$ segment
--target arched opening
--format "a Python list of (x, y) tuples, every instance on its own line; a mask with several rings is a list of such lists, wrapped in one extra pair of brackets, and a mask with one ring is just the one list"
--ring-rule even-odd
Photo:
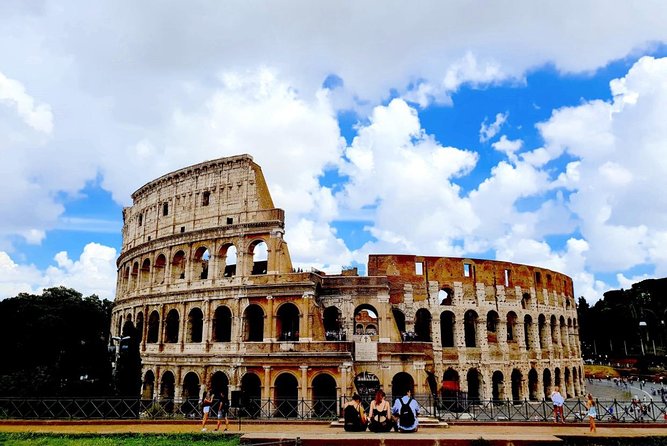
[(431, 327), (432, 317), (430, 313), (427, 309), (422, 308), (417, 311), (415, 317), (415, 328), (416, 340), (422, 342), (432, 342), (432, 331)]
[(534, 349), (533, 340), (533, 323), (531, 315), (525, 315), (524, 320), (524, 342), (527, 350), (531, 350)]
[[(379, 326), (378, 311), (371, 305), (364, 304), (357, 307), (354, 312), (355, 332), (356, 335), (363, 335), (367, 334), (372, 336), (377, 334), (377, 327)], [(375, 332), (372, 335), (371, 332)]]
[(151, 312), (149, 317), (148, 324), (147, 343), (157, 343), (159, 335), (159, 313), (155, 310)]
[(500, 371), (495, 371), (492, 376), (492, 398), (494, 402), (498, 402), (505, 399), (504, 380), (504, 374)]
[(194, 263), (193, 268), (193, 277), (196, 277), (202, 280), (208, 279), (209, 269), (210, 252), (207, 247), (202, 246), (197, 249), (193, 259)]
[(140, 275), (141, 287), (150, 285), (150, 260), (148, 259), (144, 259), (144, 260), (141, 267)]
[(181, 412), (185, 415), (194, 414), (197, 410), (200, 391), (200, 383), (198, 375), (193, 372), (188, 372), (185, 376), (183, 382), (183, 391), (182, 395), (183, 399), (183, 403), (181, 406)]
[(515, 403), (519, 403), (522, 398), (522, 381), (523, 379), (522, 374), (519, 369), (513, 369), (511, 376), (512, 386), (512, 398)]
[(174, 408), (175, 385), (175, 381), (173, 373), (169, 371), (162, 373), (160, 388), (160, 398), (162, 407), (166, 413), (172, 413)]
[(455, 347), (455, 316), (453, 312), (449, 311), (443, 311), (440, 316), (441, 342), (443, 347)]
[(203, 326), (203, 315), (202, 311), (198, 308), (194, 308), (188, 313), (187, 336), (187, 342), (193, 343), (197, 343), (202, 342)]
[(250, 246), (250, 256), (253, 260), (253, 264), (251, 274), (254, 275), (258, 275), (267, 274), (268, 264), (268, 248), (266, 243), (262, 240), (254, 241)]
[(218, 306), (214, 312), (213, 327), (213, 338), (214, 342), (231, 342), (231, 334), (232, 314), (230, 309), (225, 306)]
[(315, 416), (320, 417), (328, 417), (335, 418), (337, 414), (337, 385), (335, 379), (329, 374), (324, 373), (316, 376), (312, 382), (312, 387), (314, 404), (313, 409)]
[(154, 283), (159, 285), (164, 283), (165, 276), (166, 258), (164, 254), (160, 254), (156, 259), (154, 266)]
[(480, 393), (481, 375), (480, 371), (476, 368), (471, 368), (467, 373), (466, 377), (467, 381), (467, 387), (468, 401), (473, 404), (479, 404), (480, 400)]
[(539, 341), (540, 345), (540, 349), (544, 349), (547, 344), (546, 317), (542, 314), (540, 314), (538, 318)]
[(286, 303), (278, 307), (276, 325), (277, 323), (276, 332), (277, 332), (279, 341), (299, 341), (299, 320), (300, 316), (298, 308), (293, 303)]
[(511, 311), (507, 315), (507, 342), (513, 343), (516, 342), (516, 330), (517, 316), (515, 312)]
[(212, 375), (211, 380), (211, 390), (215, 396), (216, 401), (220, 399), (222, 395), (229, 397), (229, 392), (228, 394), (229, 386), (229, 381), (227, 376), (224, 372), (218, 371)]
[(260, 306), (255, 304), (250, 304), (244, 312), (244, 340), (251, 342), (263, 342), (264, 324), (264, 312)]
[(478, 316), (476, 312), (472, 310), (468, 310), (464, 316), (464, 327), (465, 343), (466, 347), (471, 348), (477, 347), (477, 326)]
[(397, 329), (401, 335), (401, 339), (405, 341), (406, 335), (406, 329), (405, 316), (403, 312), (397, 308), (392, 308), (392, 313)]
[(246, 413), (246, 415), (252, 418), (258, 418), (261, 414), (261, 382), (259, 377), (253, 373), (247, 373), (241, 378), (242, 405), (243, 409)]
[(538, 401), (538, 375), (537, 371), (532, 367), (528, 375), (528, 381), (529, 399), (532, 401)]
[(525, 309), (530, 308), (531, 304), (531, 295), (527, 293), (525, 293), (522, 295), (521, 304), (522, 309)]
[(499, 322), (499, 317), (497, 311), (492, 310), (487, 313), (487, 319), (486, 323), (487, 327), (487, 339), (489, 344), (496, 344), (498, 341), (497, 334)]
[(134, 289), (138, 289), (139, 287), (139, 264), (138, 262), (134, 262), (131, 273), (131, 284), (132, 282), (131, 288)]
[(571, 380), (570, 369), (566, 367), (564, 369), (565, 393), (568, 399), (574, 396), (572, 393), (572, 384)]
[(325, 339), (328, 341), (343, 341), (345, 338), (342, 328), (342, 318), (340, 310), (334, 306), (330, 306), (325, 309), (323, 313), (323, 323), (325, 331)]
[(355, 388), (357, 393), (365, 400), (369, 400), (373, 398), (378, 389), (380, 389), (380, 380), (375, 374), (365, 371), (356, 375), (354, 379)]
[(552, 382), (551, 373), (549, 369), (545, 369), (543, 372), (543, 388), (545, 397), (549, 396), (551, 393)]
[(438, 298), (440, 305), (444, 305), (451, 306), (452, 304), (454, 293), (452, 289), (448, 287), (445, 287), (440, 290), (438, 294)]
[(166, 320), (165, 329), (165, 343), (177, 343), (179, 338), (179, 312), (175, 309), (173, 309), (168, 312)]
[(282, 373), (276, 378), (275, 385), (275, 397), (276, 411), (275, 416), (287, 418), (298, 416), (298, 381), (291, 373)]
[(232, 244), (226, 244), (220, 249), (219, 254), (219, 259), (221, 266), (221, 275), (227, 278), (232, 277), (236, 275), (237, 259), (237, 252), (236, 247)]
[(154, 373), (150, 370), (145, 373), (142, 385), (142, 399), (149, 400), (153, 399), (155, 381), (155, 377)]
[(412, 392), (414, 398), (414, 380), (412, 376), (408, 373), (404, 372), (398, 372), (392, 379), (392, 401), (405, 395), (409, 389)]
[(144, 319), (143, 312), (139, 312), (137, 315), (136, 330), (136, 334), (138, 341), (138, 343), (141, 343), (143, 339)]
[(185, 279), (185, 274), (186, 260), (184, 251), (180, 250), (175, 255), (173, 258), (171, 268), (171, 274), (172, 280), (180, 280)]

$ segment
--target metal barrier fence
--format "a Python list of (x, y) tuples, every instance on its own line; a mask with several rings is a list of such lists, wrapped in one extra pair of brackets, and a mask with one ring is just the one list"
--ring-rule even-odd
[[(107, 398), (86, 399), (72, 398), (0, 398), (0, 419), (196, 419), (202, 416), (199, 400), (150, 400)], [(432, 417), (447, 421), (553, 421), (553, 409), (550, 401), (500, 401), (435, 398), (429, 395), (415, 395), (415, 400), (420, 404), (420, 416)], [(242, 408), (232, 408), (230, 416), (257, 419), (300, 419), (331, 420), (338, 419), (343, 407), (350, 397), (342, 397), (336, 400), (260, 399), (247, 399)], [(667, 422), (667, 405), (662, 401), (639, 401), (597, 400), (597, 420), (607, 422)], [(586, 420), (585, 399), (571, 399), (565, 402), (564, 411), (565, 420), (573, 422)], [(370, 401), (363, 401), (367, 409)]]

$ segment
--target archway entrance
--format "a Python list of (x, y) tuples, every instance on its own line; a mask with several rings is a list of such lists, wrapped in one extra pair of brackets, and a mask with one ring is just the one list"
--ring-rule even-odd
[(495, 403), (499, 403), (505, 399), (504, 382), (504, 374), (500, 371), (495, 371), (492, 376), (492, 398)]
[(314, 405), (313, 410), (316, 417), (336, 417), (337, 411), (337, 387), (335, 379), (330, 374), (320, 374), (314, 378), (312, 384)]
[(413, 377), (409, 374), (405, 372), (400, 372), (393, 376), (392, 383), (392, 401), (405, 395), (409, 389), (412, 391), (414, 396), (414, 381)]
[(252, 418), (258, 418), (261, 414), (261, 382), (259, 377), (253, 373), (246, 373), (241, 380), (241, 389), (242, 395), (241, 404), (246, 415)]
[(275, 385), (275, 401), (276, 411), (275, 416), (287, 418), (298, 416), (298, 381), (291, 373), (283, 373), (276, 378)]

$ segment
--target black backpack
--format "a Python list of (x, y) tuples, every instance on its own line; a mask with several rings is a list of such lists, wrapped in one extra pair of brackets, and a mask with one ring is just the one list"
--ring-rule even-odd
[(402, 399), (400, 399), (401, 403), (401, 406), (399, 414), (399, 420), (400, 426), (407, 428), (411, 427), (415, 422), (415, 415), (410, 405), (413, 399), (409, 398), (408, 402), (404, 403)]
[(344, 409), (344, 422), (345, 426), (349, 427), (353, 427), (355, 428), (361, 426), (362, 422), (361, 421), (361, 415), (359, 411), (352, 405), (347, 405)]

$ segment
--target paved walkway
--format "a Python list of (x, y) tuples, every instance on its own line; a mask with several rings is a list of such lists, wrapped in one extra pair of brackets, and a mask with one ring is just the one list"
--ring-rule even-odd
[[(544, 444), (561, 441), (558, 437), (575, 436), (626, 437), (667, 436), (667, 424), (600, 424), (596, 434), (589, 434), (587, 423), (570, 423), (563, 425), (556, 425), (548, 423), (458, 423), (445, 428), (425, 428), (414, 434), (402, 434), (347, 433), (339, 428), (330, 428), (329, 423), (317, 422), (276, 422), (271, 421), (258, 423), (231, 424), (229, 434), (242, 434), (245, 441), (265, 439), (293, 439), (300, 436), (305, 445), (312, 444), (350, 445), (354, 443), (363, 444), (404, 444), (408, 438), (411, 444), (439, 444), (444, 441), (450, 444), (466, 444), (470, 441), (482, 437), (488, 440), (509, 444)], [(125, 433), (200, 433), (200, 423), (177, 421), (115, 421), (0, 421), (0, 432), (65, 433), (93, 433), (102, 434)], [(214, 436), (227, 434), (212, 431), (216, 423), (209, 423), (209, 430), (204, 434)]]

